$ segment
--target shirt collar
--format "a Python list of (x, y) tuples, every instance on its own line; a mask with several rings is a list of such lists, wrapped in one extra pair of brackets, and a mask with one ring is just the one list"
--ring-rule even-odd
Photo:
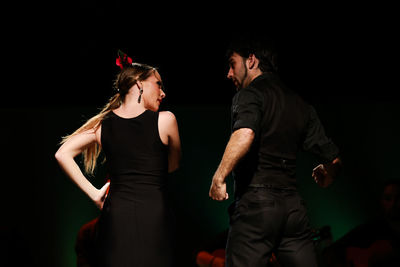
[(262, 80), (267, 79), (274, 75), (274, 73), (270, 72), (265, 72), (261, 74), (252, 80), (248, 86), (249, 87), (253, 85), (258, 81)]

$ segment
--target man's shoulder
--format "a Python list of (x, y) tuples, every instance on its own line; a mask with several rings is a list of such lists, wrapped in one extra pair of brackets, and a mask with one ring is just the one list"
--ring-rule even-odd
[(237, 91), (233, 98), (232, 104), (234, 105), (243, 104), (245, 105), (249, 103), (258, 102), (263, 101), (264, 97), (262, 91), (252, 86), (248, 86), (248, 87), (240, 89), (241, 90)]

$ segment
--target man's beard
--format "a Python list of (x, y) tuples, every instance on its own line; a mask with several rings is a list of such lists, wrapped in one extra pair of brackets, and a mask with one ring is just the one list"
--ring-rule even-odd
[(241, 80), (241, 82), (240, 82), (236, 79), (238, 85), (237, 86), (236, 90), (238, 91), (243, 88), (243, 84), (246, 79), (248, 75), (248, 72), (246, 66), (244, 66), (245, 68), (245, 70), (243, 78)]

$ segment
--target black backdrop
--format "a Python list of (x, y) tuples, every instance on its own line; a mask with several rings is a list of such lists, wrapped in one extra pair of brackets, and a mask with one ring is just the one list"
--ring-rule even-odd
[[(396, 167), (400, 145), (398, 119), (400, 112), (395, 94), (397, 84), (393, 82), (395, 63), (394, 20), (388, 7), (364, 6), (297, 6), (253, 8), (246, 4), (215, 7), (204, 4), (144, 4), (117, 2), (92, 1), (37, 4), (15, 3), (5, 10), (11, 15), (4, 23), (2, 58), (3, 72), (1, 145), (3, 149), (2, 164), (3, 192), (0, 197), (3, 208), (1, 228), (6, 259), (13, 259), (13, 266), (22, 266), (23, 262), (29, 262), (29, 266), (73, 266), (75, 258), (73, 244), (79, 227), (99, 213), (89, 201), (60, 171), (54, 159), (60, 137), (71, 132), (96, 113), (112, 94), (112, 81), (118, 69), (115, 65), (116, 50), (120, 48), (137, 61), (158, 67), (165, 83), (167, 96), (161, 109), (175, 112), (180, 127), (183, 149), (182, 168), (171, 177), (171, 191), (174, 199), (178, 221), (182, 266), (192, 266), (191, 252), (202, 241), (227, 227), (226, 207), (230, 202), (218, 203), (210, 201), (207, 196), (210, 179), (220, 159), (229, 136), (229, 105), (235, 90), (226, 78), (227, 69), (224, 54), (228, 37), (249, 27), (255, 32), (274, 35), (278, 40), (280, 56), (280, 73), (285, 82), (316, 107), (329, 134), (341, 148), (346, 165), (340, 180), (329, 189), (323, 190), (316, 187), (308, 177), (315, 162), (306, 156), (299, 164), (299, 185), (308, 205), (313, 227), (330, 225), (335, 240), (372, 214), (378, 187), (384, 179), (397, 178)], [(103, 174), (101, 166), (92, 181), (99, 186)]]

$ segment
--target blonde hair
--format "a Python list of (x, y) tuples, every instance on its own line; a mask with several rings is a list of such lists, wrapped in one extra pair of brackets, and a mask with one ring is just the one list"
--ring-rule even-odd
[[(114, 87), (118, 92), (110, 98), (108, 102), (99, 113), (88, 120), (79, 128), (71, 134), (63, 137), (60, 143), (61, 144), (65, 143), (69, 138), (85, 131), (92, 130), (95, 132), (100, 126), (102, 121), (109, 112), (121, 106), (125, 99), (125, 97), (129, 90), (136, 82), (145, 80), (158, 69), (145, 64), (134, 63), (123, 68), (114, 81)], [(85, 173), (92, 175), (96, 167), (97, 160), (101, 151), (100, 145), (96, 142), (95, 142), (84, 148), (82, 152)]]

